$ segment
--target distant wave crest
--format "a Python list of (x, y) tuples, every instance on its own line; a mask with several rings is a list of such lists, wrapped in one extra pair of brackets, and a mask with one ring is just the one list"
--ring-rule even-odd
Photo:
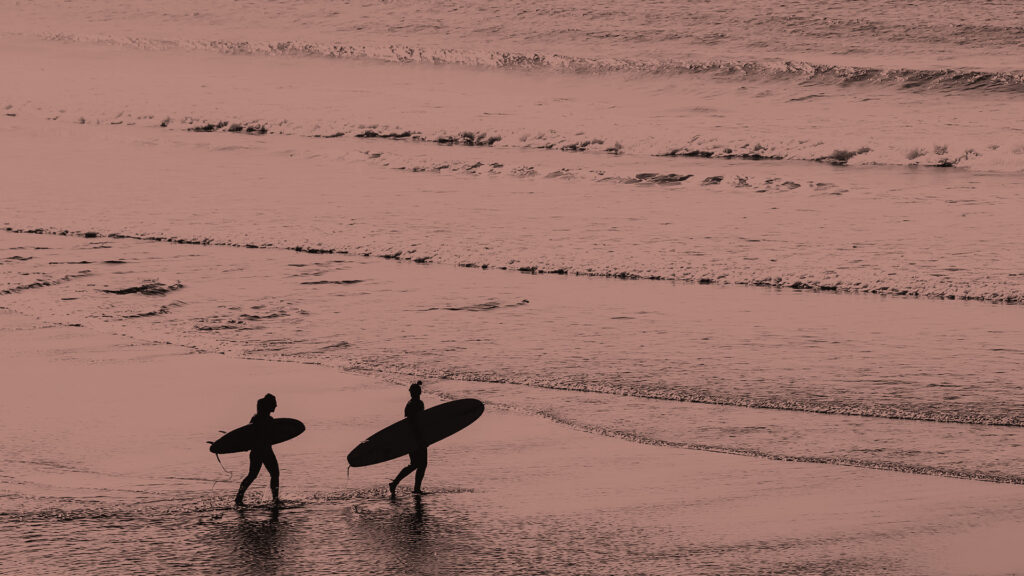
[(419, 47), (401, 45), (361, 46), (338, 43), (329, 44), (299, 41), (259, 42), (223, 40), (173, 40), (131, 37), (94, 37), (60, 33), (46, 36), (48, 40), (108, 44), (151, 50), (187, 49), (237, 55), (277, 55), (364, 59), (386, 62), (469, 66), (521, 70), (547, 70), (583, 74), (621, 73), (651, 75), (711, 74), (722, 77), (756, 80), (791, 81), (811, 85), (847, 85), (876, 84), (923, 91), (959, 91), (1024, 92), (1024, 73), (961, 69), (945, 69), (883, 68), (822, 64), (800, 61), (771, 63), (751, 61), (691, 61), (621, 58), (592, 58), (558, 54), (522, 53), (503, 51), (470, 51), (458, 49)]

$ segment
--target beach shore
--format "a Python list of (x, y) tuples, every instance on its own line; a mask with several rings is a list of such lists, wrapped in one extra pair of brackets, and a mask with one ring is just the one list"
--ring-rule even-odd
[[(361, 440), (401, 416), (405, 388), (376, 378), (315, 365), (239, 359), (92, 331), (88, 328), (45, 324), (4, 309), (0, 331), (0, 351), (6, 382), (0, 425), (11, 467), (4, 471), (4, 573), (236, 573), (597, 574), (701, 574), (812, 573), (997, 574), (1024, 571), (1024, 554), (1014, 544), (1024, 505), (1016, 486), (832, 466), (777, 461), (645, 445), (581, 432), (539, 417), (488, 408), (477, 424), (431, 449), (425, 496), (415, 499), (405, 487), (394, 502), (385, 497), (385, 484), (402, 462), (396, 461), (346, 473), (345, 454)], [(278, 414), (306, 421), (307, 433), (278, 447), (285, 507), (276, 512), (258, 504), (268, 498), (265, 473), (252, 487), (249, 510), (234, 510), (230, 504), (237, 480), (247, 467), (244, 454), (223, 457), (230, 481), (204, 443), (247, 421), (256, 399), (268, 391), (278, 395)], [(440, 402), (427, 382), (427, 405)]]

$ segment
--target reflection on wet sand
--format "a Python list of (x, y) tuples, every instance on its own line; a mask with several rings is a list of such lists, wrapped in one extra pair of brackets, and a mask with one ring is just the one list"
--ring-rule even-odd
[(432, 518), (422, 496), (413, 495), (392, 500), (384, 507), (371, 506), (358, 508), (352, 528), (356, 534), (362, 534), (368, 545), (376, 549), (388, 565), (398, 570), (432, 573), (437, 571), (439, 543), (444, 542), (455, 545), (450, 527)]
[(226, 548), (230, 548), (236, 554), (238, 566), (250, 568), (253, 573), (270, 574), (285, 573), (284, 567), (288, 566), (289, 555), (290, 523), (280, 521), (280, 508), (273, 507), (268, 511), (263, 509), (249, 510), (238, 510), (238, 522), (225, 525), (228, 540)]

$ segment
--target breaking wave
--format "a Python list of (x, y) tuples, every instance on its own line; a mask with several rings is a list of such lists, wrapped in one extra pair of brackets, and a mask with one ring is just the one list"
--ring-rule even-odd
[(697, 61), (632, 58), (597, 58), (555, 54), (420, 47), (403, 45), (361, 46), (338, 43), (321, 43), (298, 41), (261, 42), (218, 40), (177, 40), (131, 37), (87, 36), (63, 33), (45, 36), (47, 40), (104, 44), (147, 50), (166, 50), (181, 49), (235, 55), (294, 56), (372, 60), (381, 62), (468, 66), (512, 70), (544, 70), (581, 74), (610, 74), (672, 75), (701, 74), (746, 81), (786, 81), (809, 85), (882, 85), (917, 91), (962, 92), (973, 91), (1024, 93), (1024, 73), (945, 68), (930, 69), (869, 67), (814, 63), (805, 61), (770, 62), (719, 60)]

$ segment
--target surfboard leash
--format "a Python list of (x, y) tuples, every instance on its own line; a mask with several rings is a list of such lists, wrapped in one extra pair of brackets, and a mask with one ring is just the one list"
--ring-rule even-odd
[(225, 480), (214, 480), (213, 486), (215, 487), (218, 482), (222, 481), (227, 482), (231, 482), (233, 479), (233, 472), (226, 469), (220, 459), (219, 454), (215, 454), (218, 462), (224, 472), (228, 474), (228, 478)]
[[(220, 466), (224, 472), (228, 474), (228, 478), (225, 480), (214, 480), (213, 487), (215, 487), (217, 483), (222, 481), (229, 482), (233, 480), (233, 472), (228, 470), (224, 467), (219, 454), (215, 453), (215, 456)], [(213, 443), (208, 441), (207, 443), (211, 444)]]

